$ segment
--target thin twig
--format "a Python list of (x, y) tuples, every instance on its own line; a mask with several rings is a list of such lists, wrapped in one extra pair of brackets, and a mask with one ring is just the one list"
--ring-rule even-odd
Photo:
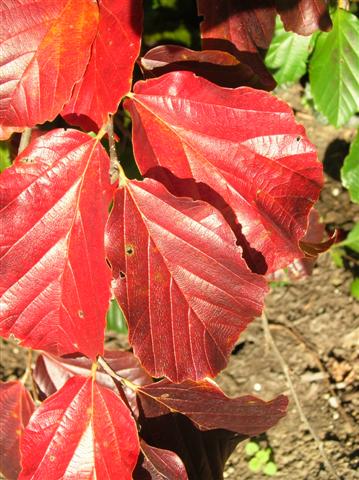
[(329, 472), (331, 473), (336, 480), (341, 480), (330, 461), (326, 453), (322, 442), (312, 427), (302, 409), (301, 404), (297, 395), (290, 375), (288, 366), (277, 347), (270, 331), (268, 320), (266, 315), (263, 311), (262, 318), (262, 324), (264, 333), (267, 340), (271, 345), (274, 352), (281, 366), (283, 372), (285, 376), (288, 387), (292, 395), (302, 421), (306, 426), (316, 444), (319, 451), (322, 457), (324, 464)]
[(31, 138), (32, 129), (27, 127), (22, 133), (21, 136), (18, 150), (18, 154), (19, 154), (29, 145)]
[(97, 360), (99, 365), (101, 366), (106, 373), (119, 382), (123, 386), (127, 387), (136, 392), (138, 390), (138, 386), (133, 383), (132, 382), (116, 373), (103, 357), (99, 356)]
[(33, 398), (34, 402), (36, 403), (39, 401), (38, 394), (35, 382), (32, 373), (33, 349), (29, 349), (27, 350), (26, 363), (26, 368), (24, 373), (20, 380), (23, 385), (25, 385), (29, 377), (30, 377), (31, 387), (31, 391)]
[(348, 431), (353, 432), (353, 423), (351, 419), (345, 411), (341, 405), (341, 402), (330, 382), (328, 378), (330, 376), (329, 373), (323, 364), (318, 354), (310, 344), (303, 338), (301, 334), (294, 329), (286, 325), (279, 323), (270, 323), (269, 326), (270, 330), (282, 329), (286, 331), (310, 353), (317, 364), (320, 371), (327, 376), (323, 378), (332, 397), (335, 398), (338, 406), (337, 408), (343, 419), (347, 423)]

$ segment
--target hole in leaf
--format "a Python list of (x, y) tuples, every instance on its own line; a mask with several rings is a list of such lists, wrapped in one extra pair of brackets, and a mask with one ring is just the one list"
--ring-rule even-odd
[(80, 318), (84, 318), (85, 316), (84, 312), (81, 310), (78, 311), (78, 315)]
[(125, 249), (126, 255), (131, 256), (134, 254), (134, 246), (131, 244), (127, 244), (125, 247)]
[(122, 278), (126, 278), (126, 274), (122, 271), (121, 270), (119, 274), (120, 278), (124, 279)]
[(300, 141), (302, 137), (301, 136), (297, 136), (296, 139), (297, 143), (298, 142)]
[(29, 157), (24, 157), (20, 160), (21, 162), (22, 163), (34, 163), (34, 160)]

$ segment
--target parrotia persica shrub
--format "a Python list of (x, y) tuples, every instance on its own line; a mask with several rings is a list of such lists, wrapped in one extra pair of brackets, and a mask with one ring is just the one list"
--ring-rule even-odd
[[(319, 248), (304, 240), (310, 212), (322, 186), (322, 168), (302, 126), (296, 124), (291, 108), (264, 90), (275, 86), (257, 50), (269, 47), (277, 10), (287, 28), (308, 33), (330, 22), (323, 1), (301, 0), (289, 9), (280, 2), (247, 2), (198, 0), (198, 12), (205, 17), (200, 27), (204, 51), (194, 51), (178, 46), (159, 46), (139, 57), (142, 25), (142, 2), (133, 0), (1, 0), (1, 86), (0, 131), (3, 139), (61, 115), (74, 128), (40, 131), (1, 176), (1, 335), (17, 337), (23, 346), (41, 351), (33, 373), (39, 398), (35, 402), (19, 380), (1, 384), (1, 470), (8, 479), (206, 479), (220, 480), (226, 459), (239, 441), (267, 430), (286, 414), (287, 400), (283, 395), (267, 402), (251, 396), (228, 398), (212, 380), (225, 366), (237, 338), (252, 319), (261, 314), (269, 275)], [(123, 107), (132, 118), (134, 156), (143, 180), (129, 180), (114, 155), (112, 117), (124, 97)], [(131, 351), (104, 351), (105, 319), (111, 297), (115, 295), (128, 323)], [(137, 59), (145, 78), (131, 88), (133, 67)], [(111, 160), (101, 141), (107, 136), (110, 141)]]

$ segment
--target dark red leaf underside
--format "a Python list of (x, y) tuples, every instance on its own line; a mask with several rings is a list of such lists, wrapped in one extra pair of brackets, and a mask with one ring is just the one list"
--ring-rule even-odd
[[(47, 354), (43, 354), (38, 357), (34, 373), (34, 378), (42, 397), (47, 397), (51, 395), (61, 388), (66, 382), (70, 378), (76, 375), (88, 376), (90, 374), (92, 363), (89, 359), (85, 357), (65, 358), (57, 357)], [(129, 380), (137, 385), (145, 385), (152, 382), (152, 378), (144, 371), (136, 357), (131, 352), (119, 351), (105, 351), (104, 358), (110, 367), (119, 375)], [(133, 411), (137, 414), (136, 394), (127, 387), (122, 387), (111, 377), (103, 371), (99, 366), (96, 372), (96, 381), (100, 384), (120, 393), (124, 392)]]
[(180, 457), (175, 453), (171, 451), (154, 447), (149, 445), (142, 439), (141, 442), (141, 454), (139, 458), (139, 461), (134, 472), (134, 480), (188, 480), (186, 469)]
[[(189, 479), (202, 480), (217, 480), (223, 478), (224, 465), (237, 444), (245, 439), (246, 437), (223, 430), (199, 431), (188, 418), (182, 415), (173, 413), (152, 418), (146, 418), (144, 411), (140, 418), (141, 428), (141, 436), (145, 438), (146, 442), (161, 449), (167, 449), (176, 453), (181, 458), (185, 465)], [(176, 477), (173, 478), (169, 477), (169, 480), (176, 480)]]
[[(232, 399), (226, 396), (214, 382), (205, 381), (198, 383), (187, 381), (180, 384), (174, 384), (166, 380), (139, 388), (138, 393), (141, 399), (141, 405), (146, 413), (146, 417), (158, 416), (158, 406), (156, 402), (167, 409), (167, 413), (172, 412), (178, 412), (190, 418), (200, 430), (224, 429), (247, 436), (253, 436), (261, 434), (276, 424), (286, 414), (288, 399), (284, 396), (280, 396), (269, 402), (265, 402), (253, 396), (245, 396)], [(166, 413), (165, 409), (162, 414)]]
[(327, 32), (332, 26), (327, 4), (324, 0), (276, 0), (276, 4), (277, 10), (280, 15), (286, 30), (293, 31), (301, 35), (309, 35), (319, 29)]
[(7, 338), (11, 333), (21, 340), (23, 345), (57, 354), (63, 354), (77, 351), (93, 358), (103, 351), (105, 316), (110, 296), (109, 288), (110, 273), (105, 261), (104, 246), (104, 227), (113, 189), (109, 181), (109, 160), (105, 151), (96, 139), (77, 131), (56, 130), (35, 140), (0, 177), (0, 222), (5, 226), (0, 241), (0, 263), (2, 274), (0, 282), (0, 293), (2, 304), (0, 324), (0, 333)]
[(69, 123), (82, 126), (85, 130), (96, 130), (107, 122), (108, 114), (115, 112), (121, 99), (131, 88), (133, 66), (139, 52), (141, 39), (143, 9), (141, 0), (99, 0), (100, 17), (98, 31), (92, 47), (90, 60), (83, 78), (75, 87), (70, 101), (62, 111), (62, 115)]
[(257, 3), (250, 0), (221, 0), (217, 1), (205, 0), (197, 0), (198, 14), (203, 16), (201, 27), (202, 48), (206, 50), (213, 49), (229, 52), (245, 64), (249, 65), (254, 72), (258, 74), (269, 89), (273, 89), (276, 83), (265, 67), (260, 51), (268, 48), (274, 32), (276, 12), (272, 0), (265, 0)]
[(114, 205), (107, 227), (106, 244), (107, 252), (115, 280), (114, 291), (128, 321), (130, 342), (144, 367), (155, 377), (167, 376), (175, 381), (180, 381), (186, 378), (200, 379), (206, 376), (213, 376), (225, 366), (232, 348), (240, 333), (255, 316), (260, 314), (267, 287), (263, 278), (249, 271), (241, 256), (241, 249), (235, 245), (235, 237), (219, 212), (204, 202), (174, 197), (158, 182), (148, 179), (142, 182), (131, 181), (116, 193)]
[(112, 391), (92, 381), (92, 377), (72, 377), (63, 388), (43, 402), (33, 416), (25, 431), (21, 444), (23, 470), (18, 480), (33, 479), (55, 480), (62, 478), (72, 480), (91, 480), (95, 478), (103, 480), (130, 480), (139, 454), (139, 444), (136, 425), (128, 409), (119, 396)]
[[(202, 198), (220, 209), (229, 223), (244, 251), (244, 257), (252, 269), (261, 273), (270, 272), (286, 266), (302, 254), (298, 243), (306, 231), (309, 211), (318, 198), (322, 182), (322, 166), (317, 160), (315, 149), (305, 136), (304, 128), (296, 123), (291, 109), (283, 102), (265, 92), (243, 87), (235, 89), (226, 89), (213, 84), (188, 72), (172, 72), (160, 78), (137, 83), (133, 97), (124, 104), (133, 117), (133, 138), (136, 160), (142, 174), (159, 179), (175, 194)], [(178, 182), (172, 175), (188, 181)], [(200, 183), (194, 184), (193, 179)]]
[(2, 32), (0, 40), (1, 103), (0, 112), (0, 138), (7, 138), (14, 132), (54, 118), (60, 111), (65, 103), (69, 100), (74, 83), (82, 77), (90, 56), (90, 48), (95, 36), (98, 22), (98, 3), (88, 0), (6, 0), (1, 3), (0, 13), (2, 25)]
[(141, 65), (145, 72), (147, 78), (157, 77), (171, 71), (179, 71), (184, 70), (191, 71), (200, 76), (221, 86), (234, 88), (240, 86), (249, 86), (264, 90), (273, 88), (258, 75), (247, 65), (241, 62), (235, 57), (226, 51), (212, 50), (195, 51), (178, 45), (161, 45), (152, 49), (141, 58)]
[(32, 398), (21, 382), (15, 381), (5, 383), (0, 382), (0, 471), (8, 480), (17, 479), (21, 468), (20, 461), (20, 439), (27, 424), (35, 408)]

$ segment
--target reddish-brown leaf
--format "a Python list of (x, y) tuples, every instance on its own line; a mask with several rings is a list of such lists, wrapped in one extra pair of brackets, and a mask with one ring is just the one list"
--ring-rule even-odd
[[(75, 375), (89, 376), (92, 365), (92, 362), (86, 357), (64, 358), (47, 354), (43, 354), (38, 357), (34, 373), (34, 379), (43, 397), (48, 397), (57, 391), (65, 384), (67, 380)], [(116, 373), (125, 378), (138, 385), (145, 385), (152, 382), (152, 378), (144, 371), (136, 357), (131, 352), (119, 351), (105, 351), (104, 356), (105, 360)], [(135, 393), (127, 387), (122, 387), (99, 366), (96, 372), (96, 381), (100, 384), (120, 393), (124, 391), (134, 413), (138, 413)]]
[[(273, 271), (286, 266), (302, 254), (298, 244), (306, 231), (309, 211), (318, 197), (322, 183), (322, 166), (317, 160), (315, 149), (305, 136), (304, 128), (296, 123), (290, 107), (268, 93), (245, 87), (227, 89), (213, 84), (188, 72), (171, 72), (157, 79), (137, 83), (131, 100), (126, 101), (126, 106), (133, 118), (133, 140), (136, 159), (142, 174), (160, 178), (175, 195), (189, 195), (207, 200), (221, 210), (235, 232), (244, 252), (244, 256), (252, 269), (261, 273)], [(183, 179), (195, 179), (199, 184), (193, 185), (191, 193), (172, 179), (173, 175)], [(165, 169), (171, 170), (172, 176)]]
[(23, 469), (18, 480), (33, 479), (57, 480), (58, 478), (91, 480), (95, 478), (103, 480), (130, 480), (139, 455), (139, 443), (135, 421), (121, 398), (112, 391), (93, 381), (91, 377), (86, 378), (77, 376), (72, 378), (56, 393), (43, 402), (33, 415), (25, 431), (21, 442), (22, 462)]
[(0, 291), (2, 306), (0, 325), (0, 333), (7, 338), (11, 333), (21, 340), (24, 345), (58, 354), (63, 354), (77, 351), (93, 358), (103, 351), (105, 316), (110, 296), (109, 288), (110, 276), (104, 257), (104, 227), (113, 189), (109, 181), (109, 159), (104, 149), (98, 141), (81, 132), (56, 130), (35, 140), (0, 177), (0, 193), (1, 223), (6, 227), (2, 232), (0, 243), (0, 266), (1, 270)]
[(75, 87), (71, 99), (62, 112), (62, 116), (71, 124), (79, 125), (88, 130), (96, 130), (107, 122), (108, 114), (115, 112), (122, 97), (131, 89), (132, 73), (134, 63), (139, 53), (142, 28), (142, 0), (99, 0), (100, 19), (97, 34), (92, 47), (91, 58), (83, 78)]
[(15, 381), (5, 383), (0, 382), (0, 471), (7, 479), (17, 479), (21, 468), (20, 461), (20, 439), (27, 424), (35, 408), (32, 398), (21, 382)]
[(327, 31), (331, 28), (332, 24), (328, 10), (327, 4), (325, 0), (275, 0), (277, 10), (280, 15), (286, 30), (293, 31), (301, 35), (309, 35), (319, 29)]
[(38, 123), (53, 119), (60, 111), (65, 103), (69, 100), (73, 86), (83, 75), (90, 56), (90, 48), (95, 36), (98, 22), (98, 7), (96, 2), (89, 0), (6, 0), (1, 3), (0, 13), (2, 26), (0, 41), (1, 102), (0, 115), (0, 138), (8, 138), (13, 131), (21, 131), (26, 127), (31, 127)]
[(251, 0), (221, 0), (217, 1), (205, 0), (197, 0), (198, 14), (204, 16), (201, 26), (202, 49), (213, 49), (229, 52), (245, 64), (249, 65), (254, 72), (258, 75), (269, 90), (273, 89), (276, 83), (264, 64), (260, 51), (268, 48), (274, 33), (276, 12), (272, 0), (265, 0), (258, 2)]
[(134, 480), (188, 480), (186, 469), (180, 457), (174, 452), (164, 449), (157, 448), (147, 444), (142, 438), (140, 443), (141, 447), (141, 452), (134, 474)]
[(225, 366), (232, 348), (240, 333), (255, 316), (260, 314), (267, 288), (264, 279), (250, 271), (241, 256), (241, 249), (235, 245), (235, 237), (219, 212), (204, 202), (174, 197), (158, 182), (148, 179), (142, 182), (133, 181), (117, 192), (113, 209), (107, 227), (106, 247), (115, 280), (115, 293), (128, 321), (130, 342), (144, 367), (155, 377), (167, 376), (177, 382), (187, 378), (200, 379), (208, 375), (213, 376)]
[(141, 65), (145, 72), (147, 77), (157, 77), (171, 71), (176, 71), (185, 70), (190, 71), (219, 85), (227, 87), (249, 86), (261, 89), (272, 89), (273, 85), (269, 85), (248, 66), (241, 62), (235, 57), (228, 52), (217, 50), (210, 50), (196, 51), (177, 45), (161, 45), (152, 49), (141, 58)]
[(261, 0), (260, 2), (251, 0), (242, 0), (239, 2), (236, 0), (221, 0), (214, 2), (210, 0), (197, 0), (198, 14), (203, 16), (204, 18), (201, 24), (201, 35), (204, 48), (210, 45), (213, 45), (212, 41), (217, 40), (219, 46), (222, 41), (223, 47), (227, 43), (240, 52), (257, 52), (259, 48), (264, 50), (268, 48), (274, 32), (276, 11), (273, 4), (273, 0)]
[(253, 436), (261, 434), (276, 424), (286, 414), (288, 399), (282, 395), (269, 402), (250, 396), (237, 397), (232, 399), (226, 396), (214, 382), (205, 381), (199, 382), (186, 381), (180, 384), (174, 384), (165, 379), (159, 382), (139, 388), (138, 393), (140, 397), (142, 407), (146, 413), (146, 417), (157, 417), (159, 413), (157, 402), (161, 407), (162, 413), (177, 412), (190, 418), (200, 430), (224, 429), (247, 436)]

